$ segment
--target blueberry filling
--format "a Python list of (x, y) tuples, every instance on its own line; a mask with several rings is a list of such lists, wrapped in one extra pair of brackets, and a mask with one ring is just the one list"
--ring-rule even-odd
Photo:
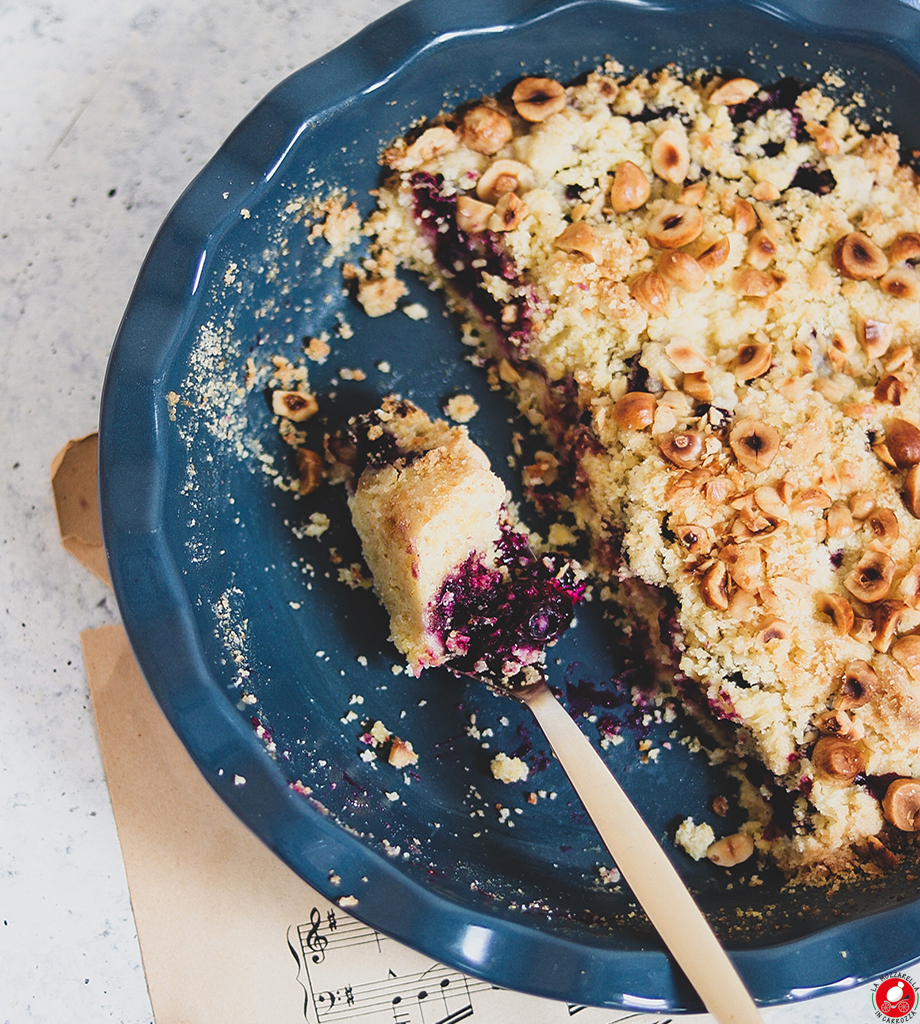
[(480, 556), (473, 556), (443, 583), (431, 617), (431, 627), (453, 657), (447, 666), (454, 672), (496, 682), (515, 682), (521, 666), (539, 663), (542, 649), (557, 639), (570, 624), (576, 605), (583, 595), (584, 585), (579, 582), (563, 556), (553, 554), (537, 557), (530, 548), (526, 536), (505, 527), (497, 546), (497, 566), (487, 567)]
[(731, 119), (734, 125), (749, 121), (754, 122), (767, 111), (784, 109), (790, 112), (793, 124), (793, 137), (799, 142), (808, 137), (804, 127), (804, 119), (796, 106), (796, 101), (804, 89), (804, 84), (793, 77), (786, 77), (771, 86), (761, 90), (745, 103), (734, 105), (731, 109)]
[[(525, 283), (494, 232), (487, 230), (473, 234), (463, 231), (456, 223), (456, 196), (444, 193), (442, 177), (418, 171), (411, 178), (414, 200), (414, 213), (432, 248), (443, 274), (459, 294), (473, 304), (486, 322), (514, 348), (519, 348), (529, 340), (533, 321), (534, 298), (531, 289)], [(483, 286), (485, 274), (510, 282), (514, 294), (505, 302), (498, 301)]]

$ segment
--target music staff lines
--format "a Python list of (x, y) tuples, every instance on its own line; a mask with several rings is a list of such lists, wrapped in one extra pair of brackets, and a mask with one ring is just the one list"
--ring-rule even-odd
[(311, 912), (310, 922), (297, 926), (297, 932), (304, 958), (308, 958), (315, 964), (321, 963), (325, 958), (327, 949), (336, 950), (344, 950), (373, 945), (380, 952), (382, 942), (390, 941), (384, 936), (353, 918), (343, 915), (337, 915), (333, 909), (323, 915), (315, 906)]
[(424, 972), (398, 976), (391, 973), (386, 979), (359, 984), (342, 986), (334, 991), (329, 990), (314, 992), (314, 1008), (319, 1024), (331, 1024), (336, 1021), (351, 1021), (363, 1016), (389, 1011), (395, 1024), (405, 1024), (415, 1018), (427, 1024), (454, 1024), (473, 1015), (472, 994), (493, 988), (487, 983), (468, 978), (459, 972), (436, 964)]

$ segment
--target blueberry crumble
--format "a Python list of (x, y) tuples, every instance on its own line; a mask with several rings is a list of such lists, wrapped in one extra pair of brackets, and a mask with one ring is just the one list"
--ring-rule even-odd
[[(785, 79), (777, 84), (672, 68), (629, 78), (614, 62), (568, 86), (547, 78), (525, 77), (506, 90), (419, 124), (382, 154), (386, 176), (365, 229), (372, 239), (371, 257), (350, 271), (358, 298), (372, 316), (394, 308), (380, 297), (402, 293), (397, 272), (406, 267), (445, 291), (496, 386), (508, 388), (523, 414), (546, 434), (554, 478), (541, 492), (591, 544), (590, 571), (600, 592), (647, 632), (663, 686), (699, 719), (717, 758), (737, 777), (747, 821), (738, 848), (819, 880), (852, 866), (869, 871), (889, 860), (888, 835), (920, 829), (920, 680), (920, 386), (916, 363), (920, 314), (920, 192), (916, 173), (901, 160), (898, 136), (862, 127), (858, 103), (840, 104), (821, 86)], [(477, 603), (475, 578), (496, 571), (479, 553), (501, 542), (501, 487), (486, 485), (488, 469), (470, 457), (481, 500), (480, 530), (468, 550), (445, 551), (421, 597), (447, 594), (460, 567), (460, 619)], [(419, 667), (455, 654), (468, 661), (488, 647), (479, 634), (419, 616), (403, 647)], [(544, 621), (522, 615), (521, 628), (541, 635)]]
[(585, 587), (574, 566), (559, 553), (535, 554), (526, 530), (513, 522), (502, 481), (492, 472), (486, 454), (471, 441), (465, 428), (433, 420), (411, 402), (390, 397), (376, 410), (351, 420), (346, 430), (326, 440), (332, 459), (346, 469), (351, 515), (378, 593), (389, 614), (392, 640), (415, 672), (442, 664), (457, 673), (508, 687), (526, 683), (541, 674), (546, 650), (566, 629)]

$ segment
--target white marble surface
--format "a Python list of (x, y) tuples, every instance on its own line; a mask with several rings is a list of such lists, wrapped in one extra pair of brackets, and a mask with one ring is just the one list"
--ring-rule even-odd
[[(162, 218), (184, 187), (238, 121), (274, 83), (396, 5), (390, 0), (215, 0), (205, 6), (169, 0), (4, 0), (0, 5), (0, 382), (0, 431), (4, 479), (0, 492), (0, 564), (3, 731), (0, 744), (0, 1022), (143, 1023), (152, 1019), (113, 818), (103, 773), (78, 640), (79, 630), (117, 620), (117, 610), (108, 592), (60, 548), (49, 483), (49, 463), (64, 441), (93, 431), (107, 355), (140, 264)], [(872, 1019), (867, 989), (764, 1013), (768, 1024), (851, 1024)]]

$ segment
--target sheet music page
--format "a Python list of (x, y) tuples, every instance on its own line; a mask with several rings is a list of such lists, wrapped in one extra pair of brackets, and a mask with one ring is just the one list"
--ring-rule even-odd
[(234, 817), (204, 780), (161, 713), (143, 679), (121, 626), (107, 626), (82, 634), (90, 687), (156, 1024), (250, 1024), (254, 1021), (293, 1024), (452, 1024), (462, 1021), (558, 1024), (575, 1019), (576, 1024), (666, 1024), (671, 1017), (581, 1007), (502, 990), (433, 961), (359, 922), (307, 886)]
[(526, 1018), (533, 1024), (574, 1021), (578, 1024), (616, 1024), (628, 1021), (632, 1024), (665, 1024), (669, 1017), (654, 1017), (623, 1011), (597, 1009), (534, 998), (503, 990), (426, 958), (364, 925), (317, 897), (308, 921), (288, 930), (288, 944), (300, 968), (298, 978), (305, 992), (304, 1019), (312, 1024), (340, 1024), (357, 1020), (369, 1024), (452, 1024), (469, 1019), (491, 1022)]

